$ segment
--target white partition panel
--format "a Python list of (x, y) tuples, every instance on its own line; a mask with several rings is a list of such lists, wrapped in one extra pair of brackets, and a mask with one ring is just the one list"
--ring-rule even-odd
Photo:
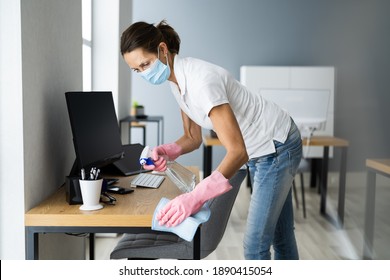
[[(281, 91), (293, 94), (302, 91), (315, 93), (322, 91), (326, 91), (330, 93), (325, 126), (321, 129), (314, 132), (314, 135), (321, 135), (334, 136), (334, 105), (335, 71), (335, 67), (324, 67), (318, 66), (310, 67), (304, 66), (300, 67), (270, 66), (242, 66), (240, 69), (240, 81), (252, 91), (261, 94), (268, 94), (271, 92), (280, 93)], [(317, 158), (322, 157), (322, 147), (304, 147), (304, 156), (311, 158)], [(330, 156), (334, 155), (332, 149), (330, 149)], [(309, 106), (307, 111), (310, 111)]]

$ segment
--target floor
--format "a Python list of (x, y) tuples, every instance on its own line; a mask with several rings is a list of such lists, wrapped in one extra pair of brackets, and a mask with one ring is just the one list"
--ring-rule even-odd
[[(302, 207), (300, 198), (300, 181), (297, 177), (297, 188), (299, 200), (299, 209), (295, 208), (295, 216), (296, 236), (301, 260), (350, 260), (361, 259), (362, 254), (365, 196), (365, 180), (355, 180), (354, 186), (347, 184), (345, 214), (345, 223), (343, 228), (339, 228), (327, 219), (319, 214), (319, 195), (316, 188), (305, 187), (307, 217), (303, 219)], [(241, 188), (236, 201), (224, 236), (217, 249), (206, 258), (206, 260), (239, 260), (244, 259), (242, 245), (250, 193), (249, 189), (244, 182)], [(385, 185), (377, 187), (377, 191), (374, 248), (374, 259), (390, 260), (390, 222), (388, 218), (390, 211), (390, 196), (389, 181)], [(121, 236), (117, 235), (105, 235), (96, 237), (96, 259), (108, 259), (111, 251)], [(330, 185), (328, 189), (327, 204), (327, 212), (329, 216), (335, 217), (337, 209), (338, 187)]]

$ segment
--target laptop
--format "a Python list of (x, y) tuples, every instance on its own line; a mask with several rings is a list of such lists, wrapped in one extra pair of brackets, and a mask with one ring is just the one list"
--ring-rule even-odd
[(121, 159), (114, 162), (113, 164), (123, 175), (128, 176), (138, 174), (142, 172), (147, 172), (150, 170), (145, 170), (141, 168), (141, 166), (139, 162), (139, 158), (144, 148), (144, 146), (138, 143), (137, 144), (133, 144), (123, 145), (124, 157)]

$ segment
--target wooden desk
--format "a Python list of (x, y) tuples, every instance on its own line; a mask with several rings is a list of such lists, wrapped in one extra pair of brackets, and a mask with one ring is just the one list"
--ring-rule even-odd
[[(339, 180), (338, 213), (336, 224), (340, 223), (342, 225), (344, 221), (345, 195), (346, 179), (346, 171), (347, 149), (349, 145), (349, 142), (343, 139), (329, 136), (314, 136), (308, 142), (308, 139), (303, 139), (301, 144), (312, 146), (321, 146), (324, 148), (323, 153), (320, 187), (321, 200), (320, 203), (320, 213), (326, 217), (327, 180), (328, 174), (329, 152), (329, 147), (336, 147), (341, 149), (341, 162)], [(203, 172), (205, 177), (211, 174), (212, 166), (212, 147), (222, 145), (218, 138), (213, 138), (209, 136), (203, 136)]]
[[(37, 206), (30, 210), (25, 215), (26, 245), (26, 259), (39, 259), (38, 244), (38, 233), (125, 233), (144, 232), (151, 231), (152, 220), (154, 211), (158, 203), (163, 196), (171, 199), (182, 193), (167, 177), (158, 189), (136, 188), (133, 193), (124, 195), (114, 195), (117, 200), (116, 205), (108, 205), (104, 204), (104, 208), (97, 211), (83, 211), (79, 210), (80, 205), (69, 205), (66, 200), (65, 191), (65, 187), (61, 187), (57, 192)], [(200, 231), (198, 230), (194, 240), (194, 258), (200, 258)], [(125, 187), (130, 187), (130, 181), (134, 176), (127, 177), (119, 177), (119, 185)], [(199, 182), (199, 169), (196, 167), (188, 167), (196, 175)]]
[(363, 255), (363, 259), (373, 259), (373, 245), (374, 231), (375, 209), (375, 202), (376, 180), (376, 176), (377, 174), (385, 176), (390, 178), (390, 159), (366, 159), (367, 176), (366, 195), (365, 218), (364, 234)]

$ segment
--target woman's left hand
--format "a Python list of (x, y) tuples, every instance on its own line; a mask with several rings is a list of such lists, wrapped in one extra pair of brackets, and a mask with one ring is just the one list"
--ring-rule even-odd
[(220, 172), (216, 170), (209, 176), (203, 180), (195, 187), (193, 191), (181, 195), (172, 200), (158, 213), (157, 218), (159, 221), (160, 225), (175, 226), (182, 222), (191, 215), (198, 212), (206, 201), (212, 198), (214, 198), (232, 189), (229, 180), (224, 177)]
[(160, 225), (165, 225), (169, 227), (173, 227), (183, 222), (186, 218), (199, 211), (202, 207), (202, 203), (199, 198), (198, 198), (191, 192), (180, 195), (174, 199), (169, 202), (165, 206), (157, 215), (157, 219)]

